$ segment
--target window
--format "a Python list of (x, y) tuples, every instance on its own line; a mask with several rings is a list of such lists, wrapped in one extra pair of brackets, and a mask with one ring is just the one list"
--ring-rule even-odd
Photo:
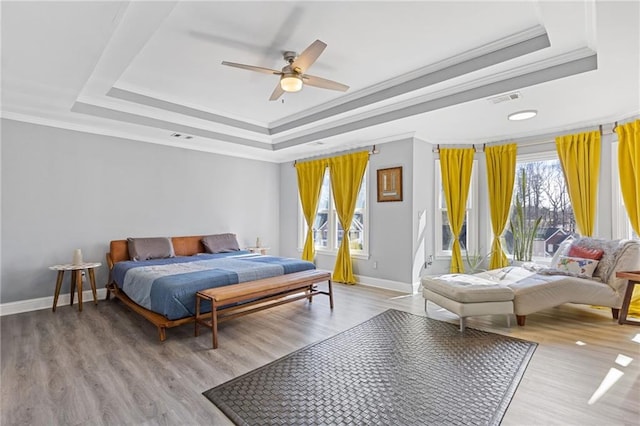
[[(575, 220), (561, 165), (556, 152), (549, 152), (518, 156), (514, 186), (514, 193), (510, 218), (514, 219), (516, 196), (520, 198), (523, 208), (525, 223), (532, 225), (539, 216), (541, 220), (533, 244), (533, 257), (539, 260), (551, 258), (562, 242), (569, 238), (577, 237)], [(509, 254), (513, 254), (513, 237), (508, 224), (504, 235), (505, 243), (505, 251)], [(523, 171), (525, 180), (524, 194), (522, 188)]]
[[(330, 175), (330, 169), (327, 168), (322, 185), (318, 204), (318, 208), (313, 226), (315, 248), (318, 253), (337, 253), (343, 238), (344, 231), (338, 219), (331, 190)], [(368, 255), (368, 216), (367, 207), (368, 193), (367, 189), (368, 175), (368, 167), (363, 177), (356, 203), (355, 211), (349, 233), (351, 254), (355, 257), (359, 255), (364, 256)], [(300, 224), (299, 239), (299, 247), (303, 247), (307, 229), (306, 222), (300, 209), (299, 220)]]
[[(452, 252), (453, 237), (449, 225), (447, 214), (447, 208), (442, 183), (440, 167), (440, 161), (436, 159), (436, 191), (438, 195), (435, 218), (435, 238), (436, 256), (441, 257), (451, 256)], [(477, 250), (478, 229), (477, 198), (477, 161), (474, 159), (465, 218), (459, 238), (462, 251), (468, 250), (472, 253)]]
[(633, 230), (624, 203), (620, 187), (618, 167), (618, 141), (612, 143), (612, 164), (611, 168), (612, 184), (612, 236), (616, 239), (640, 239), (640, 238)]

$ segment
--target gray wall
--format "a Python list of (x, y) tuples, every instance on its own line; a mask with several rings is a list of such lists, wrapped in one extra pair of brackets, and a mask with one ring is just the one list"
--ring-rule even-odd
[[(369, 218), (370, 224), (369, 247), (370, 259), (353, 259), (353, 268), (356, 275), (403, 283), (408, 292), (412, 281), (412, 266), (414, 249), (413, 224), (413, 206), (414, 178), (413, 173), (414, 139), (404, 139), (397, 141), (378, 145), (379, 154), (370, 155), (368, 176), (369, 194)], [(281, 251), (284, 256), (300, 257), (297, 237), (298, 211), (297, 179), (295, 170), (289, 162), (280, 166), (281, 177), (280, 226), (280, 235)], [(403, 202), (377, 202), (376, 170), (380, 168), (403, 166)], [(316, 254), (316, 263), (319, 268), (333, 271), (335, 255)], [(373, 268), (376, 261), (378, 268)]]
[(412, 274), (411, 279), (413, 283), (418, 283), (421, 275), (425, 273), (425, 265), (430, 255), (434, 254), (434, 241), (433, 232), (435, 208), (435, 190), (434, 186), (435, 172), (435, 156), (433, 152), (433, 145), (421, 140), (414, 139), (413, 168), (414, 182), (413, 186), (412, 231), (413, 238), (412, 259)]
[[(2, 223), (0, 304), (53, 295), (55, 275), (47, 266), (71, 261), (72, 251), (77, 248), (82, 249), (85, 260), (102, 262), (103, 266), (97, 270), (98, 287), (103, 287), (107, 279), (107, 269), (104, 261), (109, 241), (134, 236), (170, 236), (233, 232), (237, 234), (241, 246), (254, 245), (257, 236), (275, 253), (279, 253), (279, 165), (200, 152), (7, 120), (2, 120), (1, 147), (1, 173)], [(65, 279), (63, 293), (68, 292), (68, 283)]]
[[(86, 260), (104, 261), (109, 240), (133, 236), (188, 235), (224, 232), (237, 232), (241, 245), (253, 245), (257, 236), (276, 254), (298, 258), (298, 202), (296, 173), (291, 163), (273, 164), (193, 151), (6, 120), (2, 120), (1, 159), (1, 189), (0, 304), (52, 295), (55, 274), (46, 268), (50, 265), (69, 262), (74, 248), (82, 248)], [(435, 178), (433, 145), (417, 139), (405, 139), (378, 145), (379, 153), (370, 157), (368, 180), (369, 189), (370, 259), (354, 259), (354, 271), (357, 275), (404, 284), (406, 290), (424, 274), (448, 273), (450, 258), (435, 259), (431, 269), (424, 269), (424, 262), (434, 251)], [(597, 230), (598, 237), (610, 238), (612, 234), (611, 193), (611, 134), (604, 134), (602, 142), (601, 170)], [(381, 203), (376, 202), (376, 169), (403, 166), (403, 202)], [(489, 251), (490, 231), (484, 153), (476, 155), (479, 183), (479, 232), (482, 250)], [(335, 256), (317, 255), (318, 268), (333, 270)], [(550, 143), (519, 148), (519, 153), (538, 152), (556, 148)], [(99, 285), (106, 283), (106, 269), (105, 265), (98, 270)], [(62, 292), (69, 292), (66, 281)]]

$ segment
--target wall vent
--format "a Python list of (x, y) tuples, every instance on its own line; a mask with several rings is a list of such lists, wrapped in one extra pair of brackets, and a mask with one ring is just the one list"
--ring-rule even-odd
[(503, 103), (501, 102), (511, 101), (522, 98), (522, 96), (520, 92), (513, 92), (505, 94), (504, 94), (490, 98), (487, 100), (494, 104)]

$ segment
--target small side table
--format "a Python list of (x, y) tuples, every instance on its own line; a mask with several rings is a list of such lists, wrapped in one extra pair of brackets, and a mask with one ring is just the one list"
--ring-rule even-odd
[(252, 253), (257, 253), (262, 255), (266, 255), (268, 250), (269, 250), (269, 247), (248, 247), (245, 249), (249, 251)]
[(74, 297), (74, 293), (77, 285), (78, 302), (79, 311), (82, 311), (82, 271), (87, 270), (93, 294), (94, 304), (97, 305), (97, 296), (94, 269), (102, 264), (98, 262), (85, 262), (78, 264), (65, 264), (50, 266), (49, 269), (58, 271), (52, 311), (56, 312), (57, 303), (61, 288), (65, 271), (71, 271), (70, 305), (73, 305)]
[(617, 272), (615, 277), (622, 278), (626, 278), (628, 281), (626, 290), (621, 309), (619, 313), (618, 319), (618, 323), (621, 324), (640, 325), (640, 321), (628, 320), (627, 319), (628, 312), (630, 305), (634, 289), (636, 285), (640, 284), (640, 271), (630, 271), (626, 272)]

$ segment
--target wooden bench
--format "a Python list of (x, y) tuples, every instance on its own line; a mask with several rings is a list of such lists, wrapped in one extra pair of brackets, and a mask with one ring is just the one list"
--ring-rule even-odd
[[(218, 346), (217, 337), (217, 323), (254, 312), (305, 298), (312, 302), (312, 297), (318, 294), (329, 295), (330, 306), (333, 310), (333, 299), (331, 278), (330, 273), (316, 270), (308, 270), (254, 281), (230, 285), (198, 291), (196, 297), (195, 336), (199, 336), (199, 326), (204, 325), (212, 330), (212, 345), (215, 350)], [(210, 300), (212, 307), (210, 313), (200, 313), (201, 300)], [(328, 284), (328, 291), (319, 291), (315, 284), (326, 281)]]

